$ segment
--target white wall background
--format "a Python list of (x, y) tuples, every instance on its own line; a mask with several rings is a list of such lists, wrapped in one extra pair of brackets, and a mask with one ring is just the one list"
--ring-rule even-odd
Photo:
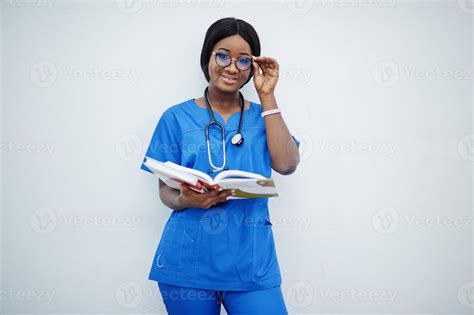
[[(156, 283), (147, 279), (155, 248), (170, 212), (159, 200), (157, 181), (138, 167), (160, 114), (171, 105), (201, 95), (206, 82), (199, 66), (200, 51), (207, 26), (221, 17), (234, 16), (251, 22), (261, 37), (262, 55), (275, 57), (282, 67), (276, 94), (288, 127), (301, 142), (301, 164), (291, 177), (274, 174), (282, 197), (269, 201), (286, 302), (290, 314), (355, 313), (430, 313), (469, 314), (474, 309), (472, 171), (474, 156), (474, 138), (472, 126), (473, 56), (472, 24), (474, 4), (467, 1), (321, 0), (260, 2), (208, 1), (113, 1), (1, 0), (2, 154), (1, 281), (1, 300), (3, 313), (165, 313)], [(245, 97), (259, 102), (251, 82), (244, 89)]]

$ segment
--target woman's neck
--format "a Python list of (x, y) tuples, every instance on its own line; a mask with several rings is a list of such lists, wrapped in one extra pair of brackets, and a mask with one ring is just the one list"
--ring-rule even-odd
[(238, 90), (234, 92), (230, 93), (224, 93), (220, 91), (216, 88), (210, 85), (209, 84), (208, 93), (208, 98), (210, 102), (212, 107), (225, 112), (234, 110), (236, 108), (241, 108), (241, 103)]

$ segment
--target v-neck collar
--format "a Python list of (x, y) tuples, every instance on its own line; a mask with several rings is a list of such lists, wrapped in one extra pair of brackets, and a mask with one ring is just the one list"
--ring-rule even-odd
[[(213, 112), (215, 117), (217, 121), (221, 122), (224, 126), (228, 126), (229, 123), (234, 116), (240, 116), (241, 111), (239, 110), (240, 111), (234, 113), (228, 117), (227, 121), (224, 121), (223, 117), (217, 112), (214, 110)], [(207, 108), (202, 107), (198, 104), (194, 98), (190, 99), (190, 101), (193, 105), (193, 106), (205, 111), (209, 114), (209, 109)], [(252, 108), (252, 103), (250, 100), (249, 103), (250, 105), (248, 109), (244, 109), (244, 115), (249, 112)], [(209, 121), (211, 120), (210, 113), (209, 115)]]

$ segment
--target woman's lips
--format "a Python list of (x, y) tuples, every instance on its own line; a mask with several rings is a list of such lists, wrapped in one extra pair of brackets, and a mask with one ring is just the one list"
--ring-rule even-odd
[(237, 80), (236, 78), (232, 78), (224, 76), (221, 75), (222, 80), (226, 83), (229, 84), (234, 84), (238, 81)]

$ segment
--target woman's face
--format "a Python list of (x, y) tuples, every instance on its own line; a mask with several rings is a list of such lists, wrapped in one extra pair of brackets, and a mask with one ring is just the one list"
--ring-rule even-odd
[[(228, 66), (223, 68), (216, 63), (215, 55), (211, 54), (209, 62), (209, 70), (210, 80), (209, 84), (224, 92), (228, 93), (237, 91), (247, 80), (250, 74), (250, 67), (248, 70), (242, 71), (237, 68), (235, 64), (235, 60)], [(239, 58), (241, 56), (251, 58), (251, 49), (248, 43), (239, 35), (234, 35), (225, 38), (216, 43), (211, 51), (225, 53), (234, 59)]]

